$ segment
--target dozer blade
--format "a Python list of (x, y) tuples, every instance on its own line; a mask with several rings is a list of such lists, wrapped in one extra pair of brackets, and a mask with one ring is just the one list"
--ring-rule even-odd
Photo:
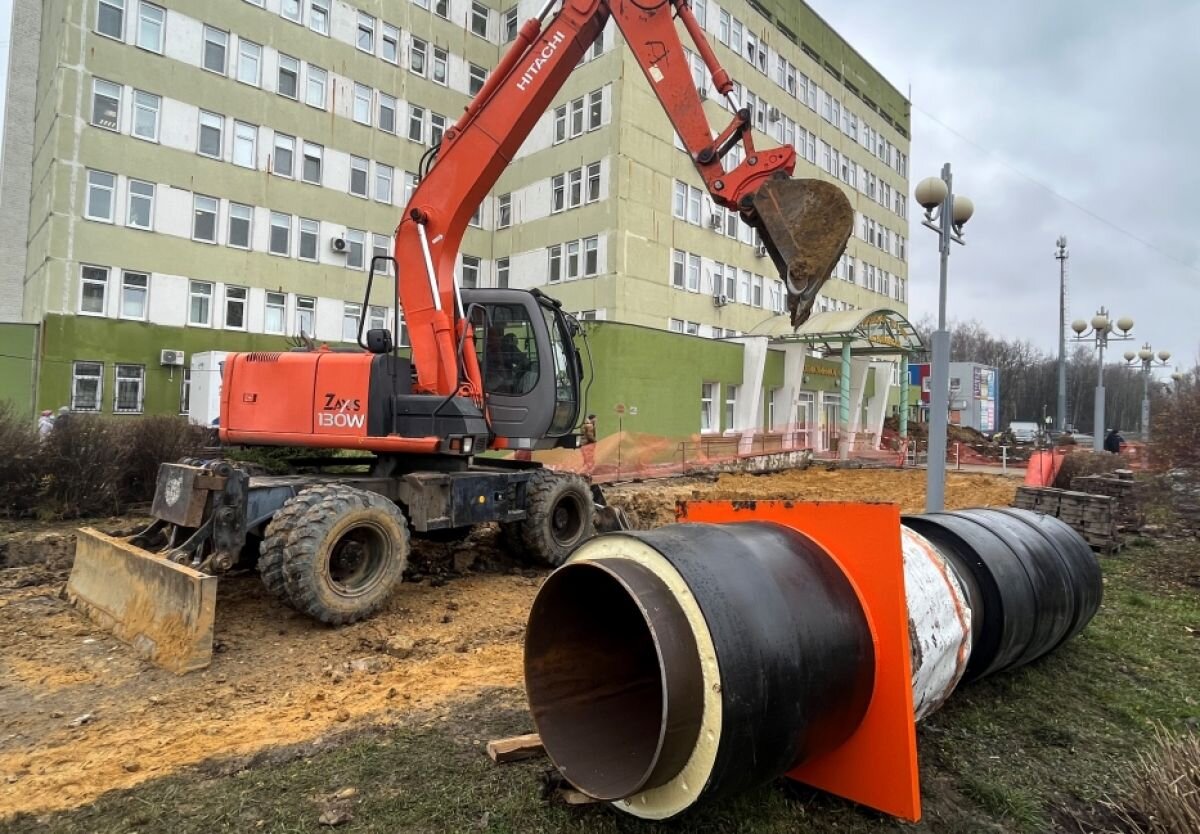
[(765, 182), (753, 196), (755, 223), (764, 244), (785, 283), (792, 325), (798, 326), (807, 320), (819, 290), (832, 273), (853, 231), (854, 211), (848, 199), (839, 186), (826, 181), (810, 179), (778, 179)]
[(75, 560), (66, 590), (69, 601), (100, 626), (132, 646), (140, 655), (169, 670), (179, 674), (206, 667), (211, 661), (216, 598), (217, 578), (169, 561), (128, 543), (90, 528), (78, 529)]

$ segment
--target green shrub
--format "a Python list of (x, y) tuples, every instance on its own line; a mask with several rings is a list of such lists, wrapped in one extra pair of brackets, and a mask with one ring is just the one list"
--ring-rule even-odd
[(31, 511), (37, 503), (40, 477), (38, 436), (35, 424), (27, 417), (19, 414), (6, 402), (0, 402), (0, 515), (10, 517), (25, 515)]

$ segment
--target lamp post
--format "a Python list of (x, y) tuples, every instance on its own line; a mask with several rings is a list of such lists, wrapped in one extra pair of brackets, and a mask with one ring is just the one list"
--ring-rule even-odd
[(1114, 325), (1107, 310), (1102, 306), (1090, 323), (1080, 320), (1075, 320), (1071, 326), (1076, 335), (1074, 341), (1081, 342), (1094, 339), (1098, 355), (1098, 375), (1095, 396), (1093, 435), (1093, 450), (1099, 452), (1103, 450), (1103, 441), (1105, 426), (1104, 353), (1109, 341), (1126, 341), (1134, 338), (1130, 332), (1135, 324), (1130, 317), (1123, 317), (1116, 322), (1116, 328), (1121, 331), (1121, 335), (1114, 335)]
[(1150, 413), (1149, 382), (1154, 368), (1165, 368), (1170, 366), (1168, 361), (1171, 357), (1170, 351), (1160, 350), (1157, 355), (1157, 362), (1153, 349), (1147, 341), (1137, 353), (1130, 351), (1125, 352), (1124, 357), (1128, 365), (1132, 367), (1139, 367), (1142, 373), (1144, 382), (1140, 430), (1143, 440), (1148, 439), (1150, 428)]
[(948, 416), (950, 335), (947, 329), (946, 306), (948, 260), (952, 243), (964, 244), (962, 227), (973, 215), (973, 203), (964, 196), (955, 197), (952, 190), (951, 165), (945, 163), (940, 176), (923, 179), (916, 187), (914, 197), (926, 211), (922, 224), (939, 235), (940, 271), (938, 328), (932, 336), (931, 394), (928, 448), (926, 508), (928, 512), (938, 512), (944, 508), (947, 428)]
[(1057, 427), (1060, 432), (1065, 431), (1067, 407), (1066, 362), (1066, 309), (1067, 305), (1066, 276), (1066, 267), (1069, 256), (1066, 235), (1058, 237), (1055, 257), (1060, 262), (1060, 274), (1059, 347), (1057, 374)]

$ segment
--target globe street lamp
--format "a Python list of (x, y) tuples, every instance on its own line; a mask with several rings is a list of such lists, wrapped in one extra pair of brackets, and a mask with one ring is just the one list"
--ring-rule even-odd
[(948, 411), (950, 334), (947, 329), (946, 316), (947, 272), (951, 243), (964, 244), (962, 226), (973, 216), (973, 202), (964, 196), (953, 195), (951, 166), (946, 162), (940, 176), (923, 179), (916, 187), (914, 196), (926, 212), (921, 224), (937, 233), (939, 238), (940, 272), (938, 329), (932, 335), (931, 394), (930, 422), (928, 440), (927, 485), (926, 509), (929, 513), (944, 510)]
[(1098, 354), (1098, 375), (1095, 398), (1093, 434), (1093, 449), (1097, 452), (1103, 451), (1103, 435), (1105, 427), (1105, 393), (1103, 377), (1104, 367), (1104, 353), (1109, 341), (1128, 341), (1134, 338), (1131, 332), (1135, 322), (1129, 317), (1123, 317), (1116, 321), (1116, 328), (1122, 332), (1119, 336), (1114, 333), (1114, 325), (1107, 310), (1102, 306), (1090, 323), (1080, 320), (1075, 320), (1071, 326), (1076, 335), (1073, 340), (1079, 342), (1094, 340)]
[(1149, 382), (1154, 368), (1162, 368), (1171, 367), (1168, 360), (1172, 357), (1170, 351), (1160, 350), (1157, 355), (1157, 361), (1151, 345), (1147, 341), (1137, 353), (1130, 351), (1125, 352), (1124, 357), (1128, 365), (1139, 369), (1142, 373), (1144, 383), (1140, 430), (1143, 440), (1148, 439), (1150, 428), (1150, 413)]

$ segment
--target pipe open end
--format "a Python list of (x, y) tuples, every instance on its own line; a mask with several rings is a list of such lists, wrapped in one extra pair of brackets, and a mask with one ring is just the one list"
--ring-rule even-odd
[(526, 688), (532, 715), (547, 753), (566, 778), (581, 791), (599, 800), (614, 801), (665, 783), (682, 769), (695, 745), (703, 709), (702, 678), (695, 640), (687, 621), (666, 585), (649, 571), (631, 561), (612, 559), (601, 562), (570, 562), (551, 575), (541, 587), (528, 619), (525, 649)]

